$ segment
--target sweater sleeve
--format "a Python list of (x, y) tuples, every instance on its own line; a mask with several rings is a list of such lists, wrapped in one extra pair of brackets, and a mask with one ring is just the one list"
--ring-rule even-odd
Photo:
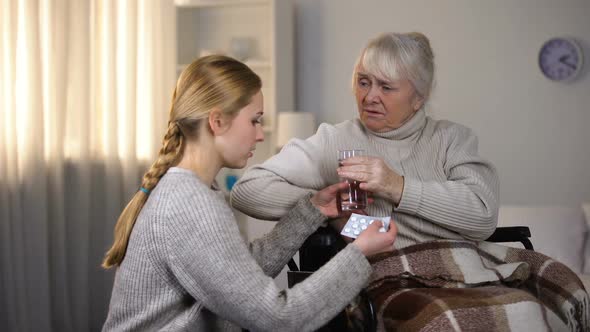
[(309, 278), (292, 288), (285, 290), (278, 289), (273, 279), (267, 276), (248, 251), (246, 245), (240, 236), (238, 229), (230, 209), (221, 198), (217, 200), (202, 193), (192, 192), (185, 200), (174, 200), (183, 206), (166, 222), (165, 250), (169, 268), (183, 288), (212, 312), (244, 328), (260, 331), (295, 330), (314, 330), (336, 315), (361, 289), (366, 282), (371, 271), (369, 263), (355, 246), (349, 245), (329, 262)]
[(320, 225), (326, 218), (310, 202), (311, 192), (303, 196), (296, 205), (284, 216), (280, 220), (271, 231), (259, 239), (252, 241), (249, 245), (250, 252), (254, 258), (262, 268), (265, 274), (274, 278), (280, 273), (287, 263), (289, 259), (293, 257), (302, 244)]
[(457, 130), (449, 141), (444, 168), (447, 180), (443, 182), (433, 181), (423, 181), (414, 177), (405, 177), (404, 189), (397, 211), (418, 216), (463, 235), (466, 239), (479, 240), (485, 240), (493, 233), (497, 225), (499, 181), (495, 167), (488, 161), (478, 156), (478, 141), (476, 135), (468, 128), (461, 126), (456, 126)]
[(232, 189), (230, 202), (233, 207), (255, 218), (267, 220), (277, 220), (288, 212), (302, 196), (311, 191), (315, 191), (323, 188), (330, 184), (322, 173), (326, 159), (324, 148), (329, 138), (327, 126), (322, 124), (315, 135), (305, 140), (293, 139), (278, 153), (262, 164), (250, 168)]

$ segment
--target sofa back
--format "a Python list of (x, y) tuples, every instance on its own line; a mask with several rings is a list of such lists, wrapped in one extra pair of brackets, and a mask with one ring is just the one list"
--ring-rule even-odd
[[(590, 244), (588, 240), (590, 229), (582, 208), (578, 207), (554, 206), (530, 206), (506, 205), (500, 207), (498, 226), (529, 226), (531, 233), (531, 241), (536, 251), (542, 253), (563, 263), (577, 273), (588, 273), (584, 270), (590, 270)], [(521, 247), (523, 245), (509, 243), (508, 246)]]

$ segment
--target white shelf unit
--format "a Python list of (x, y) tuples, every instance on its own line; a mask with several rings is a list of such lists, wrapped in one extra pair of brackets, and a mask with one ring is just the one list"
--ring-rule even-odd
[[(190, 63), (204, 53), (215, 53), (232, 55), (229, 51), (232, 38), (247, 38), (254, 41), (254, 49), (251, 56), (243, 61), (261, 77), (263, 83), (264, 109), (263, 123), (266, 141), (258, 144), (254, 157), (250, 160), (249, 165), (260, 163), (276, 153), (276, 141), (277, 111), (294, 110), (294, 13), (292, 0), (175, 0), (177, 25), (177, 76)], [(245, 170), (223, 170), (217, 178), (219, 185), (225, 189), (225, 176), (230, 172), (239, 176)], [(249, 229), (248, 234), (253, 233)]]
[(265, 140), (256, 150), (257, 154), (250, 163), (258, 162), (266, 159), (275, 153), (276, 129), (277, 112), (283, 110), (294, 110), (294, 60), (294, 14), (292, 0), (174, 0), (177, 7), (177, 75), (189, 64), (203, 53), (218, 53), (233, 56), (229, 51), (231, 38), (247, 38), (253, 41), (253, 53), (244, 62), (260, 76), (263, 82), (264, 105), (265, 113), (263, 120), (264, 130), (266, 135)]

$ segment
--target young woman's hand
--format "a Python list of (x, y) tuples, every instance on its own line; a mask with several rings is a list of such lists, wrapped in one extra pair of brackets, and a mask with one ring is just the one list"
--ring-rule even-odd
[(313, 205), (325, 216), (329, 218), (333, 218), (339, 216), (339, 213), (337, 205), (337, 195), (339, 194), (339, 190), (347, 189), (348, 184), (344, 182), (341, 182), (336, 184), (329, 186), (315, 193), (310, 200)]
[(397, 228), (393, 219), (391, 219), (388, 232), (380, 233), (379, 230), (382, 226), (382, 221), (377, 220), (369, 225), (356, 239), (352, 244), (358, 247), (365, 256), (370, 256), (384, 252), (390, 252), (394, 250), (394, 244), (397, 234)]

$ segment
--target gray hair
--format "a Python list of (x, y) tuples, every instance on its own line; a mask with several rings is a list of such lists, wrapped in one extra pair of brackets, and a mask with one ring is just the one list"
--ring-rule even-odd
[(361, 64), (368, 73), (377, 77), (391, 81), (402, 79), (408, 79), (413, 85), (417, 92), (426, 102), (432, 90), (434, 75), (434, 55), (427, 37), (421, 33), (417, 32), (411, 32), (409, 33), (384, 33), (371, 40), (363, 50), (356, 62), (353, 74), (353, 91), (356, 90), (356, 77), (359, 64)]

